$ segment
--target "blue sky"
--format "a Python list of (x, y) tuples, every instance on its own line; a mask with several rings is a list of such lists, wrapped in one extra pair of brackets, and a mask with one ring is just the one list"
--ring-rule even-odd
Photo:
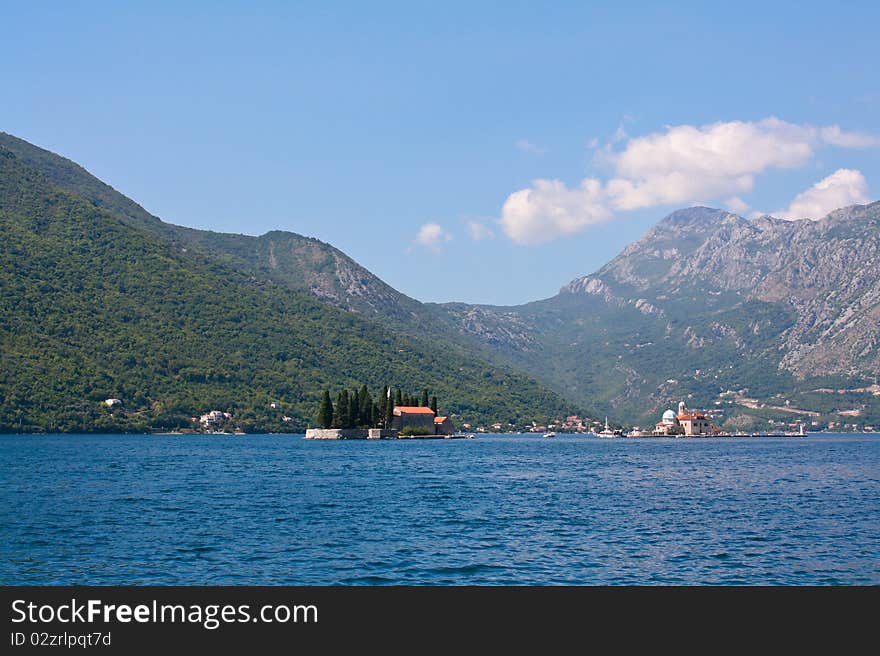
[(42, 3), (6, 1), (0, 7), (0, 129), (70, 157), (169, 223), (253, 235), (279, 228), (317, 237), (340, 248), (398, 289), (420, 300), (512, 304), (547, 297), (572, 278), (594, 271), (659, 219), (678, 207), (699, 203), (734, 209), (746, 216), (762, 211), (806, 216), (836, 204), (877, 199), (880, 188), (880, 86), (876, 40), (879, 3), (599, 3), (228, 3)]

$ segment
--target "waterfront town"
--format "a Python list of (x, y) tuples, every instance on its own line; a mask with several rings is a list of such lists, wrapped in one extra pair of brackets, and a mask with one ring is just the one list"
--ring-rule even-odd
[[(547, 422), (533, 421), (521, 424), (498, 422), (483, 425), (457, 421), (461, 417), (453, 413), (447, 416), (437, 414), (430, 407), (414, 406), (394, 406), (392, 410), (393, 419), (387, 428), (325, 428), (307, 428), (308, 439), (355, 439), (407, 437), (418, 438), (456, 437), (456, 422), (464, 435), (520, 433), (600, 434), (603, 429), (603, 421), (575, 415), (564, 416)], [(655, 425), (644, 430), (635, 425), (628, 430), (619, 429), (616, 435), (630, 437), (699, 437), (760, 434), (782, 435), (799, 433), (802, 425), (807, 432), (873, 432), (877, 429), (872, 425), (829, 421), (824, 424), (814, 421), (809, 423), (769, 420), (769, 429), (758, 432), (734, 431), (723, 431), (714, 423), (719, 413), (715, 411), (691, 411), (680, 401), (677, 412), (671, 409), (665, 410)], [(193, 428), (186, 432), (227, 434), (241, 432), (227, 429), (234, 418), (230, 413), (214, 409), (191, 419)], [(293, 423), (293, 418), (285, 415), (282, 419), (285, 423)], [(401, 435), (407, 427), (409, 435)]]
[[(690, 410), (684, 401), (679, 401), (675, 410), (668, 408), (657, 414), (657, 421), (645, 427), (617, 424), (615, 428), (599, 419), (574, 414), (543, 421), (474, 423), (454, 412), (442, 414), (438, 411), (436, 397), (429, 399), (425, 390), (421, 399), (405, 394), (390, 398), (387, 386), (377, 403), (363, 390), (338, 395), (334, 405), (328, 397), (322, 400), (322, 411), (326, 416), (318, 419), (315, 426), (302, 427), (302, 421), (283, 412), (283, 404), (277, 400), (268, 402), (267, 411), (278, 415), (282, 425), (291, 426), (286, 432), (298, 433), (307, 430), (309, 439), (430, 438), (443, 438), (506, 433), (573, 434), (592, 434), (602, 437), (692, 437), (758, 435), (794, 435), (809, 432), (873, 432), (879, 429), (872, 423), (841, 420), (857, 418), (852, 412), (839, 412), (837, 417), (822, 417), (819, 412), (795, 408), (783, 400), (778, 407), (761, 403), (740, 393), (725, 392), (711, 409)], [(213, 409), (190, 418), (190, 426), (173, 429), (174, 433), (239, 434), (252, 431), (242, 427), (234, 415), (234, 409)], [(726, 419), (733, 414), (730, 405), (755, 410), (777, 410), (797, 415), (791, 418), (762, 418), (763, 426), (733, 426)], [(123, 412), (125, 405), (123, 398), (110, 397), (101, 402), (111, 412)], [(347, 403), (357, 410), (358, 417), (348, 417)]]
[[(600, 437), (691, 437), (754, 436), (804, 436), (808, 428), (802, 423), (789, 423), (770, 430), (753, 433), (737, 432), (733, 433), (724, 431), (713, 423), (709, 413), (688, 409), (684, 401), (679, 401), (677, 412), (671, 409), (664, 411), (659, 421), (650, 430), (643, 430), (636, 426), (626, 432), (621, 429), (612, 430), (606, 417), (604, 426), (597, 420), (592, 420), (573, 415), (545, 424), (535, 422), (520, 426), (498, 422), (485, 426), (475, 426), (466, 422), (462, 423), (464, 434), (455, 433), (450, 417), (440, 416), (429, 406), (393, 406), (390, 423), (381, 428), (362, 429), (348, 428), (319, 428), (306, 430), (306, 439), (387, 439), (410, 438), (418, 439), (472, 437), (476, 434), (513, 433), (541, 433), (546, 437), (556, 436), (557, 432), (564, 433), (594, 435)], [(867, 425), (866, 429), (869, 433), (874, 428)]]

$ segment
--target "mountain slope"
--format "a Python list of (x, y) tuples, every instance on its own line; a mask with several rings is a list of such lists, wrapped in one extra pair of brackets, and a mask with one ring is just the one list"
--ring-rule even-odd
[[(501, 358), (531, 372), (572, 399), (584, 401), (619, 418), (647, 422), (680, 397), (702, 407), (718, 407), (718, 420), (729, 420), (744, 412), (779, 417), (799, 414), (790, 409), (800, 407), (838, 421), (856, 416), (864, 423), (880, 421), (880, 402), (870, 390), (880, 366), (880, 203), (839, 209), (820, 221), (787, 221), (766, 217), (751, 221), (722, 210), (691, 208), (670, 214), (596, 273), (570, 282), (553, 298), (512, 308), (479, 307), (479, 327), (473, 330), (464, 317), (474, 310), (451, 303), (446, 310), (459, 317), (462, 328), (483, 339)], [(834, 387), (834, 394), (816, 392)]]
[(805, 418), (794, 410), (808, 409), (829, 419), (880, 423), (880, 396), (871, 393), (880, 367), (878, 291), (878, 204), (841, 209), (820, 221), (782, 221), (768, 216), (751, 221), (722, 210), (696, 207), (673, 212), (594, 274), (570, 282), (555, 297), (515, 307), (478, 306), (461, 303), (423, 304), (398, 292), (329, 244), (288, 232), (274, 231), (258, 237), (213, 233), (166, 224), (68, 160), (0, 132), (0, 147), (14, 152), (58, 186), (107, 210), (118, 220), (161, 241), (172, 252), (232, 270), (254, 285), (275, 286), (299, 299), (305, 294), (365, 320), (382, 332), (428, 345), (462, 361), (475, 360), (502, 370), (517, 369), (585, 408), (594, 408), (621, 421), (650, 422), (662, 408), (683, 397), (698, 406), (719, 408), (718, 421), (751, 421), (750, 416)]
[[(366, 383), (375, 391), (385, 382), (415, 391), (427, 385), (440, 397), (444, 410), (474, 421), (513, 419), (569, 412), (571, 405), (522, 376), (458, 353), (442, 352), (429, 343), (388, 333), (379, 326), (194, 251), (182, 252), (154, 234), (58, 187), (10, 151), (0, 148), (0, 224), (4, 237), (0, 246), (0, 427), (4, 430), (141, 430), (149, 426), (186, 426), (190, 416), (214, 408), (231, 409), (240, 423), (255, 430), (301, 428), (314, 411), (321, 388)], [(112, 413), (99, 403), (108, 396), (125, 399), (125, 413)], [(269, 409), (269, 401), (281, 402), (279, 410)], [(283, 424), (283, 413), (296, 419)]]
[[(102, 208), (124, 223), (154, 236), (176, 252), (205, 258), (223, 264), (253, 279), (271, 283), (295, 292), (307, 294), (344, 311), (357, 314), (391, 332), (417, 340), (429, 340), (435, 349), (466, 359), (475, 358), (506, 369), (515, 364), (497, 356), (495, 349), (497, 340), (484, 340), (479, 331), (480, 309), (465, 305), (462, 317), (435, 304), (423, 304), (397, 291), (336, 248), (316, 239), (284, 231), (273, 231), (257, 237), (192, 229), (164, 222), (72, 161), (13, 136), (0, 131), (0, 149), (5, 149), (36, 170), (57, 186)], [(510, 317), (512, 335), (517, 331), (514, 318)]]
[(416, 321), (422, 329), (437, 317), (426, 306), (396, 291), (339, 250), (319, 240), (288, 232), (274, 231), (258, 237), (193, 229), (164, 222), (72, 161), (6, 133), (0, 132), (0, 147), (14, 154), (56, 186), (83, 198), (128, 224), (151, 234), (177, 248), (197, 249), (204, 255), (270, 280), (296, 291), (305, 292), (344, 310), (387, 321)]
[[(839, 209), (819, 221), (785, 221), (766, 216), (751, 222), (731, 214), (699, 208), (673, 214), (598, 272), (597, 277), (625, 292), (647, 295), (661, 306), (677, 308), (697, 302), (701, 313), (748, 303), (779, 304), (779, 314), (791, 314), (795, 321), (781, 336), (780, 348), (785, 352), (779, 365), (799, 378), (815, 375), (868, 376), (880, 370), (880, 281), (875, 274), (880, 268), (880, 203)], [(655, 268), (652, 275), (639, 276), (634, 270), (633, 262)], [(677, 244), (694, 244), (691, 250), (686, 245), (673, 254)], [(696, 225), (689, 219), (698, 216), (705, 223)], [(675, 245), (662, 242), (673, 238)], [(693, 294), (704, 293), (698, 300)]]

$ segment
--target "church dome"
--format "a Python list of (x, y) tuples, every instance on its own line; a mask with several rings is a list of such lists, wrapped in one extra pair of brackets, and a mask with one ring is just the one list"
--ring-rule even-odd
[(676, 420), (676, 415), (673, 410), (669, 409), (663, 413), (662, 417), (663, 423), (672, 423)]

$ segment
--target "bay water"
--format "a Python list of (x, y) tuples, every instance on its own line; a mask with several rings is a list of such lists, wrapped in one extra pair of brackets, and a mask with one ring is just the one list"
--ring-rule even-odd
[(308, 441), (293, 435), (199, 436), (163, 435), (0, 435), (0, 584), (35, 584), (319, 584), (880, 584), (880, 435), (813, 434), (803, 438), (601, 439), (583, 436), (481, 435), (475, 440)]

